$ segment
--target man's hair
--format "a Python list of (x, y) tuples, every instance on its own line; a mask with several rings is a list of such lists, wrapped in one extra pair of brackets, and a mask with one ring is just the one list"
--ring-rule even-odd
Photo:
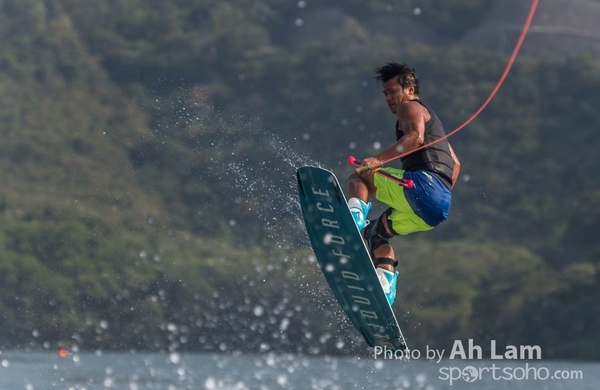
[(403, 89), (412, 86), (414, 87), (416, 96), (420, 94), (419, 81), (415, 70), (404, 63), (391, 62), (386, 64), (381, 67), (376, 69), (375, 72), (377, 74), (376, 79), (384, 83), (395, 77), (400, 85)]

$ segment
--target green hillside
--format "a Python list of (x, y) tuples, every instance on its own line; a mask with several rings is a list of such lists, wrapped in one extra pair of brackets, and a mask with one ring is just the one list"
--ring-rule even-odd
[[(364, 158), (394, 140), (393, 123), (372, 70), (386, 61), (404, 61), (416, 68), (422, 79), (422, 98), (431, 104), (450, 132), (468, 118), (488, 96), (508, 60), (502, 54), (455, 45), (464, 33), (482, 21), (492, 1), (401, 1), (392, 10), (382, 1), (325, 1), (319, 7), (277, 0), (254, 1), (116, 0), (80, 1), (0, 0), (0, 167), (2, 174), (0, 197), (0, 348), (74, 346), (84, 349), (267, 351), (314, 353), (364, 353), (362, 342), (343, 318), (311, 255), (295, 195), (294, 167), (308, 163), (325, 165), (343, 177), (351, 171), (344, 163), (349, 154)], [(600, 347), (598, 317), (600, 247), (596, 238), (600, 219), (600, 188), (597, 183), (598, 115), (594, 105), (600, 97), (600, 60), (586, 57), (550, 62), (527, 57), (518, 61), (493, 103), (471, 125), (450, 139), (463, 164), (462, 178), (456, 189), (450, 219), (435, 231), (395, 240), (401, 274), (396, 312), (413, 348), (447, 348), (455, 339), (496, 340), (500, 344), (540, 344), (546, 358), (598, 359)], [(408, 45), (398, 50), (394, 36), (370, 31), (365, 20), (380, 15), (414, 19), (419, 22), (448, 41), (442, 46)], [(304, 39), (298, 18), (321, 9), (343, 10), (345, 23), (321, 40)]]

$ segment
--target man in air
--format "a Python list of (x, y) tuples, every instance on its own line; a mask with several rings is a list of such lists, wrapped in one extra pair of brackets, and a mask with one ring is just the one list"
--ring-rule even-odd
[[(359, 166), (370, 168), (363, 173), (350, 175), (347, 183), (348, 205), (356, 223), (366, 240), (375, 265), (377, 274), (390, 305), (394, 303), (398, 274), (396, 270), (398, 262), (388, 240), (396, 235), (405, 235), (420, 231), (430, 230), (447, 219), (452, 197), (451, 191), (459, 174), (460, 163), (448, 141), (444, 139), (438, 143), (430, 144), (445, 136), (442, 124), (430, 107), (420, 99), (419, 81), (416, 72), (404, 63), (389, 63), (376, 70), (377, 78), (383, 85), (383, 90), (388, 107), (397, 118), (395, 130), (397, 142), (374, 157), (365, 158)], [(375, 220), (367, 221), (367, 215), (372, 205), (368, 201), (369, 195), (390, 207)], [(413, 181), (414, 188), (407, 188), (381, 175), (373, 174), (379, 169), (398, 177)], [(383, 163), (405, 154), (401, 159), (402, 169), (388, 167), (382, 168)], [(417, 149), (425, 145), (429, 145), (422, 149)]]

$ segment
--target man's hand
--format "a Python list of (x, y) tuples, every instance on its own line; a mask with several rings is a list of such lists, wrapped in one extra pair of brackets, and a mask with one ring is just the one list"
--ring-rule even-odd
[(383, 162), (380, 160), (374, 157), (370, 157), (363, 159), (360, 165), (361, 167), (365, 167), (369, 168), (369, 170), (373, 172), (378, 170), (379, 169), (383, 166)]

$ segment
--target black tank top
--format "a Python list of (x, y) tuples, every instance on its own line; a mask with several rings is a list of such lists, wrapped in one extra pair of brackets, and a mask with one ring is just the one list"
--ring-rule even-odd
[[(447, 140), (443, 140), (429, 147), (419, 150), (401, 158), (402, 164), (402, 169), (407, 171), (426, 170), (434, 173), (451, 189), (452, 176), (454, 165)], [(445, 136), (445, 132), (441, 122), (430, 107), (425, 103), (417, 99), (412, 100), (419, 103), (427, 109), (431, 117), (425, 124), (424, 144), (428, 144)], [(404, 136), (404, 132), (400, 130), (398, 122), (396, 122), (396, 138), (398, 140)]]

